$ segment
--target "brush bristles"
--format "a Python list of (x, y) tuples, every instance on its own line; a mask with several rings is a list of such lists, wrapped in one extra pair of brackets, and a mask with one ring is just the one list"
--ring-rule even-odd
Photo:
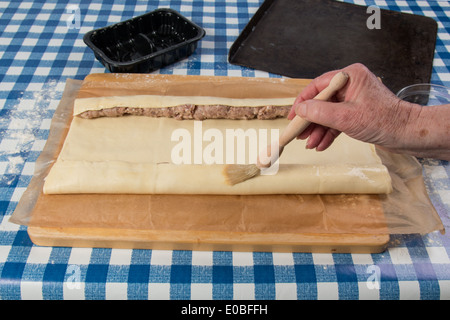
[(226, 165), (223, 172), (226, 180), (227, 184), (234, 185), (242, 182), (254, 177), (260, 173), (260, 169), (254, 164), (244, 165), (238, 165), (234, 164), (232, 165)]

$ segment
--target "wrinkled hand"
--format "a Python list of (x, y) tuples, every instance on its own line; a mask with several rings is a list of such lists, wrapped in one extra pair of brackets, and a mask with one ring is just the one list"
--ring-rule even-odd
[[(432, 106), (423, 107), (419, 105), (403, 101), (397, 97), (371, 72), (363, 64), (353, 64), (341, 70), (332, 71), (324, 74), (313, 80), (302, 92), (297, 98), (287, 118), (292, 119), (296, 114), (313, 123), (297, 138), (307, 139), (307, 148), (322, 151), (328, 148), (342, 131), (353, 138), (376, 145), (391, 152), (406, 153), (421, 157), (432, 157), (446, 160), (450, 160), (450, 105)], [(338, 91), (330, 102), (311, 100), (329, 84), (332, 77), (339, 71), (346, 71), (349, 75), (349, 80), (345, 87)]]
[(360, 64), (355, 64), (341, 70), (349, 73), (349, 80), (346, 86), (336, 94), (333, 101), (329, 102), (310, 100), (326, 87), (332, 78), (339, 70), (326, 73), (312, 81), (297, 98), (289, 115), (290, 120), (297, 114), (313, 123), (298, 137), (301, 139), (309, 138), (307, 142), (307, 148), (314, 149), (321, 151), (327, 149), (338, 135), (343, 132), (352, 137), (359, 140), (383, 146), (388, 149), (397, 148), (396, 137), (400, 135), (403, 127), (408, 121), (410, 109), (388, 89), (364, 66)]

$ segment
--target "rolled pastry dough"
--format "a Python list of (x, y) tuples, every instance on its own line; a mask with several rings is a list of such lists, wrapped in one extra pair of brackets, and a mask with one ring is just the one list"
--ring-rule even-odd
[(85, 119), (74, 117), (62, 149), (45, 180), (44, 193), (49, 194), (80, 193), (190, 194), (222, 194), (226, 195), (275, 194), (389, 193), (392, 188), (389, 174), (376, 153), (374, 146), (341, 135), (329, 149), (323, 152), (305, 149), (304, 141), (293, 141), (285, 149), (281, 157), (278, 171), (272, 175), (261, 175), (232, 187), (226, 184), (222, 172), (224, 164), (175, 164), (172, 160), (172, 151), (184, 141), (171, 139), (174, 132), (189, 133), (193, 160), (196, 147), (205, 150), (212, 142), (205, 138), (204, 133), (209, 132), (220, 133), (225, 138), (228, 130), (268, 130), (277, 129), (281, 132), (289, 121), (285, 119), (269, 120), (201, 120), (202, 130), (199, 137), (198, 126), (199, 121), (189, 120), (180, 121), (168, 118), (155, 118), (132, 116), (115, 118)]

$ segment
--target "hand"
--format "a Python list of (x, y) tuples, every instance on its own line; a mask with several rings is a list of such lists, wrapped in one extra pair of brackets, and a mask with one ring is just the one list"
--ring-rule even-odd
[[(363, 64), (353, 64), (341, 70), (331, 71), (320, 76), (312, 81), (297, 98), (288, 117), (291, 120), (296, 114), (313, 123), (297, 138), (307, 139), (307, 148), (322, 151), (328, 148), (342, 131), (353, 138), (366, 142), (375, 144), (392, 152), (413, 154), (419, 156), (436, 156), (442, 159), (450, 158), (450, 127), (450, 105), (433, 107), (425, 107), (400, 100), (371, 72)], [(338, 92), (332, 100), (327, 102), (312, 99), (327, 86), (333, 76), (340, 71), (346, 71), (349, 75), (349, 80), (346, 86)]]

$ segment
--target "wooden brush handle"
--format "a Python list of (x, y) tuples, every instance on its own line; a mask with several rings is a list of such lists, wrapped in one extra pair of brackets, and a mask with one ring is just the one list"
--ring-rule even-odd
[[(282, 134), (279, 140), (279, 147), (282, 148), (285, 146), (301, 133), (309, 126), (310, 122), (296, 115), (290, 122)], [(316, 100), (321, 100), (325, 101), (330, 99), (336, 92), (345, 86), (347, 82), (349, 77), (347, 73), (343, 72), (339, 72), (332, 78), (328, 86), (313, 98)]]

